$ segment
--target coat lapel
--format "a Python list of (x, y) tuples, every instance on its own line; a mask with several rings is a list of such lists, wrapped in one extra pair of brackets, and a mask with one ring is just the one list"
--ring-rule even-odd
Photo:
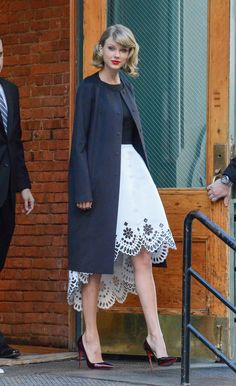
[[(0, 78), (0, 83), (2, 86), (4, 91), (7, 104), (8, 112), (7, 132), (7, 137), (9, 137), (11, 133), (12, 123), (13, 114), (12, 116), (13, 109), (12, 111), (13, 103), (12, 98), (8, 85), (4, 80), (3, 78)], [(6, 136), (2, 120), (1, 118), (1, 125), (5, 135)]]
[(121, 93), (124, 100), (129, 109), (132, 116), (139, 132), (141, 132), (141, 124), (138, 110), (133, 97), (130, 92), (128, 88), (128, 86), (126, 86), (122, 91)]
[(130, 88), (124, 81), (125, 85), (125, 86), (121, 93), (122, 96), (129, 109), (131, 114), (133, 118), (137, 128), (144, 153), (144, 157), (146, 158), (146, 163), (148, 167), (148, 161), (146, 151), (146, 149), (143, 136), (141, 122), (138, 109), (136, 104), (134, 96), (130, 89)]
[(6, 137), (6, 133), (4, 128), (1, 113), (0, 115), (0, 135), (4, 137), (5, 139)]
[(4, 137), (6, 140), (7, 137), (4, 127), (1, 112), (0, 115), (0, 136)]

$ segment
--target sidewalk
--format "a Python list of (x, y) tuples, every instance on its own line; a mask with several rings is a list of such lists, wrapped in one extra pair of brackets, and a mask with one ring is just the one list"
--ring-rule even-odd
[[(74, 359), (44, 363), (8, 366), (0, 366), (4, 369), (5, 373), (0, 375), (0, 386), (76, 386), (80, 385), (85, 386), (130, 386), (134, 385), (139, 386), (146, 386), (150, 385), (157, 386), (180, 386), (180, 364), (178, 363), (168, 368), (154, 367), (154, 371), (151, 371), (147, 360), (142, 358), (133, 360), (133, 359), (114, 359), (112, 362), (115, 366), (113, 370), (89, 370), (83, 361), (83, 367), (79, 370), (78, 360)], [(208, 363), (206, 364), (193, 364), (191, 368), (190, 382), (191, 386), (236, 386), (236, 373), (222, 364)]]

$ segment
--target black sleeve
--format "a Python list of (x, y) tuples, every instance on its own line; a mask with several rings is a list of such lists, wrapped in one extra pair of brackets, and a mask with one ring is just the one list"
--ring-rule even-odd
[(87, 143), (91, 116), (92, 100), (92, 92), (91, 85), (83, 82), (78, 89), (76, 97), (74, 124), (72, 139), (69, 167), (69, 182), (70, 188), (73, 192), (73, 199), (75, 203), (84, 202), (93, 200), (87, 156)]
[(31, 188), (31, 186), (28, 172), (25, 163), (24, 154), (24, 150), (21, 138), (22, 134), (20, 117), (19, 100), (19, 92), (17, 86), (16, 89), (16, 111), (13, 113), (16, 114), (17, 123), (16, 130), (16, 190), (19, 192), (27, 188)]
[(234, 157), (230, 162), (226, 169), (224, 170), (223, 174), (226, 175), (230, 178), (231, 182), (235, 183), (236, 181), (236, 157)]

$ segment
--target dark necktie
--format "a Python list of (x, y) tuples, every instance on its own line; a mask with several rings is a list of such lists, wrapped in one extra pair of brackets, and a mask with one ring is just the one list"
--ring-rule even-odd
[(6, 134), (7, 132), (7, 126), (8, 112), (6, 104), (1, 93), (0, 94), (0, 111), (2, 118), (3, 123)]

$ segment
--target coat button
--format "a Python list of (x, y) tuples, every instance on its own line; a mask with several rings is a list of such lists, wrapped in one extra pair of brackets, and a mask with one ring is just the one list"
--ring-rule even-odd
[(7, 167), (5, 168), (9, 167), (9, 164), (8, 163), (3, 163), (3, 167)]

